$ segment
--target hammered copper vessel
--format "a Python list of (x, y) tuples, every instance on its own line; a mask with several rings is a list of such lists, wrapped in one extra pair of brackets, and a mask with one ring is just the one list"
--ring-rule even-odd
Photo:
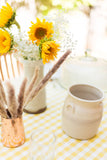
[(2, 143), (4, 146), (12, 148), (17, 147), (21, 145), (25, 142), (25, 136), (23, 123), (22, 116), (21, 118), (9, 119), (2, 118), (1, 134), (1, 139)]

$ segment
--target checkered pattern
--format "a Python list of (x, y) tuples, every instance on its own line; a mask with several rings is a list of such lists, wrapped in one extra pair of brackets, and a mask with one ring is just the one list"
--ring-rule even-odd
[(47, 110), (43, 113), (37, 115), (33, 115), (24, 113), (23, 117), (24, 121), (25, 130), (26, 136), (26, 140), (25, 144), (17, 148), (12, 149), (3, 147), (1, 143), (0, 144), (0, 160), (28, 160), (28, 159), (30, 136), (32, 132), (33, 131), (42, 127), (43, 128), (49, 129), (55, 133), (56, 137), (56, 151), (55, 149), (56, 154), (55, 159), (58, 160), (107, 160), (107, 99), (105, 99), (104, 104), (104, 113), (101, 125), (100, 126), (98, 133), (95, 137), (89, 140), (82, 141), (73, 139), (69, 137), (62, 131), (61, 124), (61, 113), (63, 105), (64, 100), (67, 94), (67, 91), (62, 88), (55, 82), (49, 82), (46, 89), (47, 93)]

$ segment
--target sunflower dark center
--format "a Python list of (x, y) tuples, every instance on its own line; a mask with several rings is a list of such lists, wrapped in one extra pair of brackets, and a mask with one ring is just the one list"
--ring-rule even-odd
[(1, 37), (2, 42), (4, 42), (6, 39), (6, 37), (2, 36)]
[(35, 36), (39, 39), (43, 39), (41, 38), (45, 37), (46, 33), (47, 35), (47, 30), (41, 27), (40, 27), (36, 29)]
[(53, 50), (51, 46), (48, 50), (50, 53), (44, 53), (48, 55), (53, 52)]
[(5, 46), (3, 45), (5, 44), (3, 44), (6, 39), (4, 36), (1, 36), (1, 40), (0, 41), (1, 45)]
[(52, 52), (52, 48), (51, 46), (48, 50), (51, 52)]

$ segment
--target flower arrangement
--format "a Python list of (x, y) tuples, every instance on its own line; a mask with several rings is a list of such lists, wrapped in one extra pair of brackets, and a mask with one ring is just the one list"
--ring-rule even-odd
[(53, 28), (53, 24), (50, 22), (46, 22), (46, 20), (40, 21), (40, 20), (38, 17), (36, 23), (32, 23), (31, 27), (30, 27), (27, 35), (22, 35), (20, 31), (19, 34), (13, 36), (10, 32), (10, 28), (14, 23), (20, 30), (20, 26), (18, 23), (15, 18), (16, 16), (16, 11), (12, 9), (10, 5), (7, 2), (5, 7), (3, 5), (0, 11), (0, 50), (0, 54), (3, 55), (8, 53), (13, 49), (15, 49), (16, 53), (16, 57), (22, 57), (23, 59), (30, 60), (40, 60), (42, 59), (44, 64), (50, 62), (48, 61), (53, 60), (57, 57), (57, 53), (60, 49), (59, 50), (59, 46), (53, 38), (53, 32), (54, 34)]
[(44, 64), (50, 62), (48, 61), (53, 60), (57, 57), (57, 53), (60, 49), (59, 48), (60, 45), (56, 43), (56, 42), (53, 38), (53, 32), (54, 34), (53, 28), (53, 24), (50, 22), (46, 22), (46, 21), (44, 18), (41, 22), (39, 18), (37, 18), (37, 22), (35, 23), (31, 22), (32, 24), (30, 28), (29, 27), (28, 35), (23, 36), (23, 35), (20, 34), (20, 38), (16, 37), (16, 39), (18, 46), (18, 51), (16, 55), (16, 56), (24, 58), (26, 60), (40, 60), (42, 59)]

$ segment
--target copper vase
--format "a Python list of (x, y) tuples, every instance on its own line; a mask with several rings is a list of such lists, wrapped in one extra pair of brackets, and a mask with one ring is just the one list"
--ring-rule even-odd
[(21, 145), (25, 142), (25, 135), (23, 123), (22, 116), (21, 118), (9, 119), (2, 118), (1, 134), (1, 141), (4, 146), (12, 148), (17, 147)]

